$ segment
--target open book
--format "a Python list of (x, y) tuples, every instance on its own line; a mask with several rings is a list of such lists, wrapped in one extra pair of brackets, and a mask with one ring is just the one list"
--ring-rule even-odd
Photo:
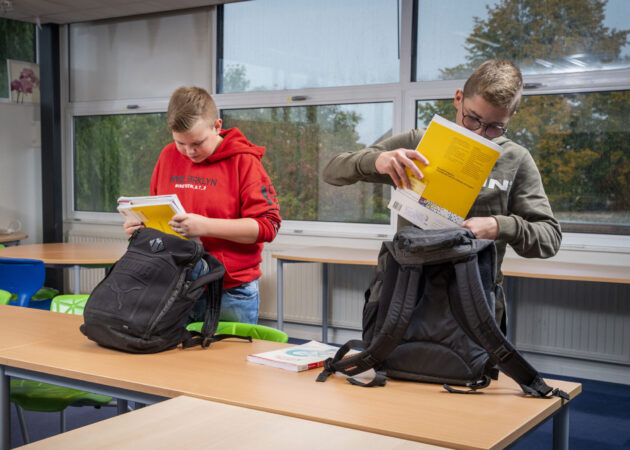
[(149, 196), (129, 197), (118, 197), (118, 211), (125, 217), (139, 220), (147, 227), (157, 229), (166, 233), (183, 237), (171, 229), (168, 223), (175, 214), (182, 213), (186, 213), (176, 194), (170, 195)]
[[(255, 363), (262, 364), (297, 372), (311, 369), (323, 366), (323, 362), (328, 358), (334, 356), (339, 349), (338, 347), (314, 341), (311, 341), (304, 344), (261, 353), (248, 355), (247, 360)], [(351, 350), (345, 355), (347, 356), (358, 353), (356, 350)]]
[(392, 195), (388, 207), (417, 226), (424, 229), (438, 229), (459, 226), (463, 222), (502, 151), (501, 146), (468, 130), (435, 114), (416, 149), (430, 160), (428, 166), (415, 162), (425, 176), (423, 180), (418, 179), (408, 171), (411, 186), (403, 189), (396, 189)]

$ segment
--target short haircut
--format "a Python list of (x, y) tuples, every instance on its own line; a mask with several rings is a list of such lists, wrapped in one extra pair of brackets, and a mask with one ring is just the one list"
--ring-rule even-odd
[(210, 95), (205, 89), (197, 87), (188, 87), (182, 86), (175, 90), (170, 99), (167, 112), (168, 127), (171, 132), (186, 132), (190, 130), (200, 118), (212, 123), (218, 119), (218, 113), (215, 102)]
[(516, 110), (520, 103), (523, 84), (522, 75), (519, 69), (512, 61), (501, 59), (493, 59), (484, 62), (475, 70), (465, 83), (463, 91), (464, 98), (469, 98), (475, 95), (479, 95), (486, 101), (494, 106), (507, 109), (512, 115)]

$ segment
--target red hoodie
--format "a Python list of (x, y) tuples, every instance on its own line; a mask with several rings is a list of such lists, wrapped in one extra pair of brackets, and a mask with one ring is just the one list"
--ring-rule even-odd
[(259, 233), (256, 244), (243, 244), (217, 238), (201, 237), (205, 249), (225, 265), (224, 290), (259, 278), (261, 274), (259, 265), (264, 242), (271, 242), (275, 237), (280, 226), (279, 206), (275, 190), (260, 160), (266, 148), (256, 146), (249, 142), (236, 127), (226, 130), (221, 130), (222, 141), (212, 155), (200, 163), (195, 163), (177, 150), (175, 143), (168, 144), (162, 151), (152, 175), (150, 191), (152, 195), (177, 194), (186, 212), (213, 218), (232, 219), (249, 217), (257, 221), (259, 225)]

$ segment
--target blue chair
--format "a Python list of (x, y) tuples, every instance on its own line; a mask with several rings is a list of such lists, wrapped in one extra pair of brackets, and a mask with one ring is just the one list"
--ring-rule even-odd
[(39, 260), (22, 259), (12, 258), (0, 258), (0, 288), (17, 295), (17, 300), (9, 302), (9, 304), (28, 307), (31, 297), (43, 286), (45, 279), (45, 270), (44, 263)]

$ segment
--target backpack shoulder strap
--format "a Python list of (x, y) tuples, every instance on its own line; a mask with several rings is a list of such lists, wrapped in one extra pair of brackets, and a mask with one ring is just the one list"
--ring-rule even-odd
[(478, 264), (478, 255), (474, 254), (462, 261), (455, 263), (455, 270), (457, 282), (457, 287), (461, 300), (461, 305), (453, 310), (457, 318), (458, 317), (473, 339), (488, 352), (491, 362), (499, 366), (501, 370), (516, 381), (525, 393), (538, 397), (558, 396), (568, 399), (567, 394), (557, 389), (554, 390), (546, 384), (534, 367), (530, 365), (520, 353), (505, 337), (498, 327), (494, 318), (494, 312), (490, 311), (485, 292), (482, 285)]
[(183, 342), (182, 347), (187, 348), (199, 345), (206, 349), (213, 341), (221, 339), (214, 339), (213, 337), (217, 329), (220, 315), (221, 301), (223, 286), (223, 277), (225, 270), (222, 264), (208, 253), (204, 253), (203, 257), (209, 265), (209, 272), (201, 276), (192, 282), (188, 290), (192, 292), (207, 285), (208, 293), (208, 300), (204, 317), (203, 325), (200, 333), (193, 332), (189, 332), (188, 338)]
[[(422, 274), (422, 266), (413, 269), (403, 268), (394, 260), (393, 256), (389, 254), (385, 279), (381, 294), (386, 296), (391, 292), (391, 300), (382, 327), (366, 349), (363, 341), (350, 341), (339, 350), (334, 358), (326, 360), (324, 366), (325, 368), (316, 381), (324, 382), (332, 373), (338, 371), (350, 376), (356, 375), (379, 365), (387, 358), (400, 342), (407, 328), (418, 297), (418, 291)], [(345, 354), (349, 351), (351, 347), (360, 347), (365, 349), (361, 352), (344, 359)], [(377, 384), (384, 384), (384, 377), (377, 377), (383, 380)], [(354, 384), (362, 385), (359, 381)]]

